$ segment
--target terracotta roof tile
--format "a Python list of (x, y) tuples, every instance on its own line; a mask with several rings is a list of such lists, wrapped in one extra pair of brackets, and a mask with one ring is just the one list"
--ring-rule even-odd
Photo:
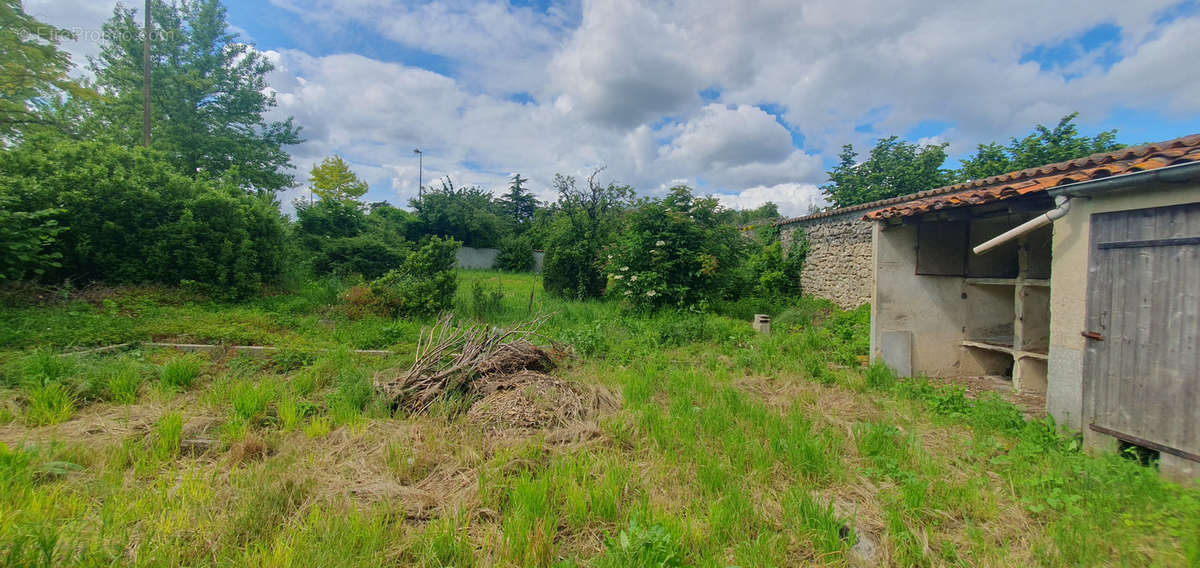
[[(867, 220), (876, 220), (917, 215), (943, 209), (988, 203), (1036, 193), (1058, 186), (1112, 176), (1155, 169), (1200, 160), (1200, 133), (1168, 141), (1123, 149), (1115, 152), (1097, 154), (1073, 160), (1008, 173), (855, 207), (862, 209), (877, 209), (867, 213), (863, 218)], [(837, 210), (828, 213), (837, 214)]]

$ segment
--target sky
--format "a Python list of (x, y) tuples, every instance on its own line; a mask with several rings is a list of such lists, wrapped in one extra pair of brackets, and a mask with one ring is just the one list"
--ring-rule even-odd
[[(582, 178), (604, 166), (600, 180), (632, 185), (640, 195), (657, 195), (682, 182), (740, 209), (775, 201), (785, 215), (801, 215), (822, 204), (819, 189), (845, 143), (865, 154), (878, 138), (894, 134), (919, 143), (949, 143), (950, 168), (982, 142), (1005, 141), (1075, 111), (1084, 135), (1117, 128), (1119, 142), (1136, 144), (1200, 133), (1200, 0), (976, 1), (797, 0), (652, 2), (632, 0), (556, 1), (226, 0), (230, 28), (275, 63), (268, 81), (278, 103), (270, 118), (294, 117), (306, 142), (290, 149), (301, 183), (314, 163), (336, 152), (371, 186), (365, 199), (404, 206), (417, 192), (419, 174), (427, 185), (448, 175), (456, 185), (478, 185), (502, 194), (512, 173), (520, 173), (541, 200), (553, 200), (552, 179), (557, 172)], [(116, 3), (109, 0), (25, 0), (26, 11), (43, 21), (76, 31), (80, 39), (63, 44), (79, 65), (98, 52), (99, 28)], [(297, 188), (280, 197), (285, 203), (304, 192)]]

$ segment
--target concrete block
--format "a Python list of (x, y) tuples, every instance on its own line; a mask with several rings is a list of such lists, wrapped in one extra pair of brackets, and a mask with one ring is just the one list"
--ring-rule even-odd
[(912, 377), (912, 333), (907, 331), (885, 331), (880, 334), (879, 349), (879, 354), (884, 364), (892, 370), (899, 377)]

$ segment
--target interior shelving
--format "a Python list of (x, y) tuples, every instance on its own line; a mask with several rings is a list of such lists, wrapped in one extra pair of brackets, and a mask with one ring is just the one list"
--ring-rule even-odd
[(969, 301), (965, 339), (960, 343), (970, 351), (978, 365), (988, 373), (1011, 377), (1015, 390), (1045, 393), (1049, 338), (1049, 253), (1050, 228), (1046, 227), (1019, 239), (1013, 255), (978, 260), (979, 266), (993, 276), (965, 278)]

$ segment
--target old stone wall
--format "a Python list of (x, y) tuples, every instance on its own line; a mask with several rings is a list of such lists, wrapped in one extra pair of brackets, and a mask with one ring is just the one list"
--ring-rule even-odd
[(851, 309), (870, 301), (874, 284), (872, 277), (872, 223), (861, 220), (867, 210), (858, 210), (845, 213), (809, 219), (803, 219), (781, 226), (781, 239), (785, 251), (789, 250), (799, 231), (808, 238), (809, 250), (801, 278), (801, 283), (804, 293), (830, 300), (842, 308)]

